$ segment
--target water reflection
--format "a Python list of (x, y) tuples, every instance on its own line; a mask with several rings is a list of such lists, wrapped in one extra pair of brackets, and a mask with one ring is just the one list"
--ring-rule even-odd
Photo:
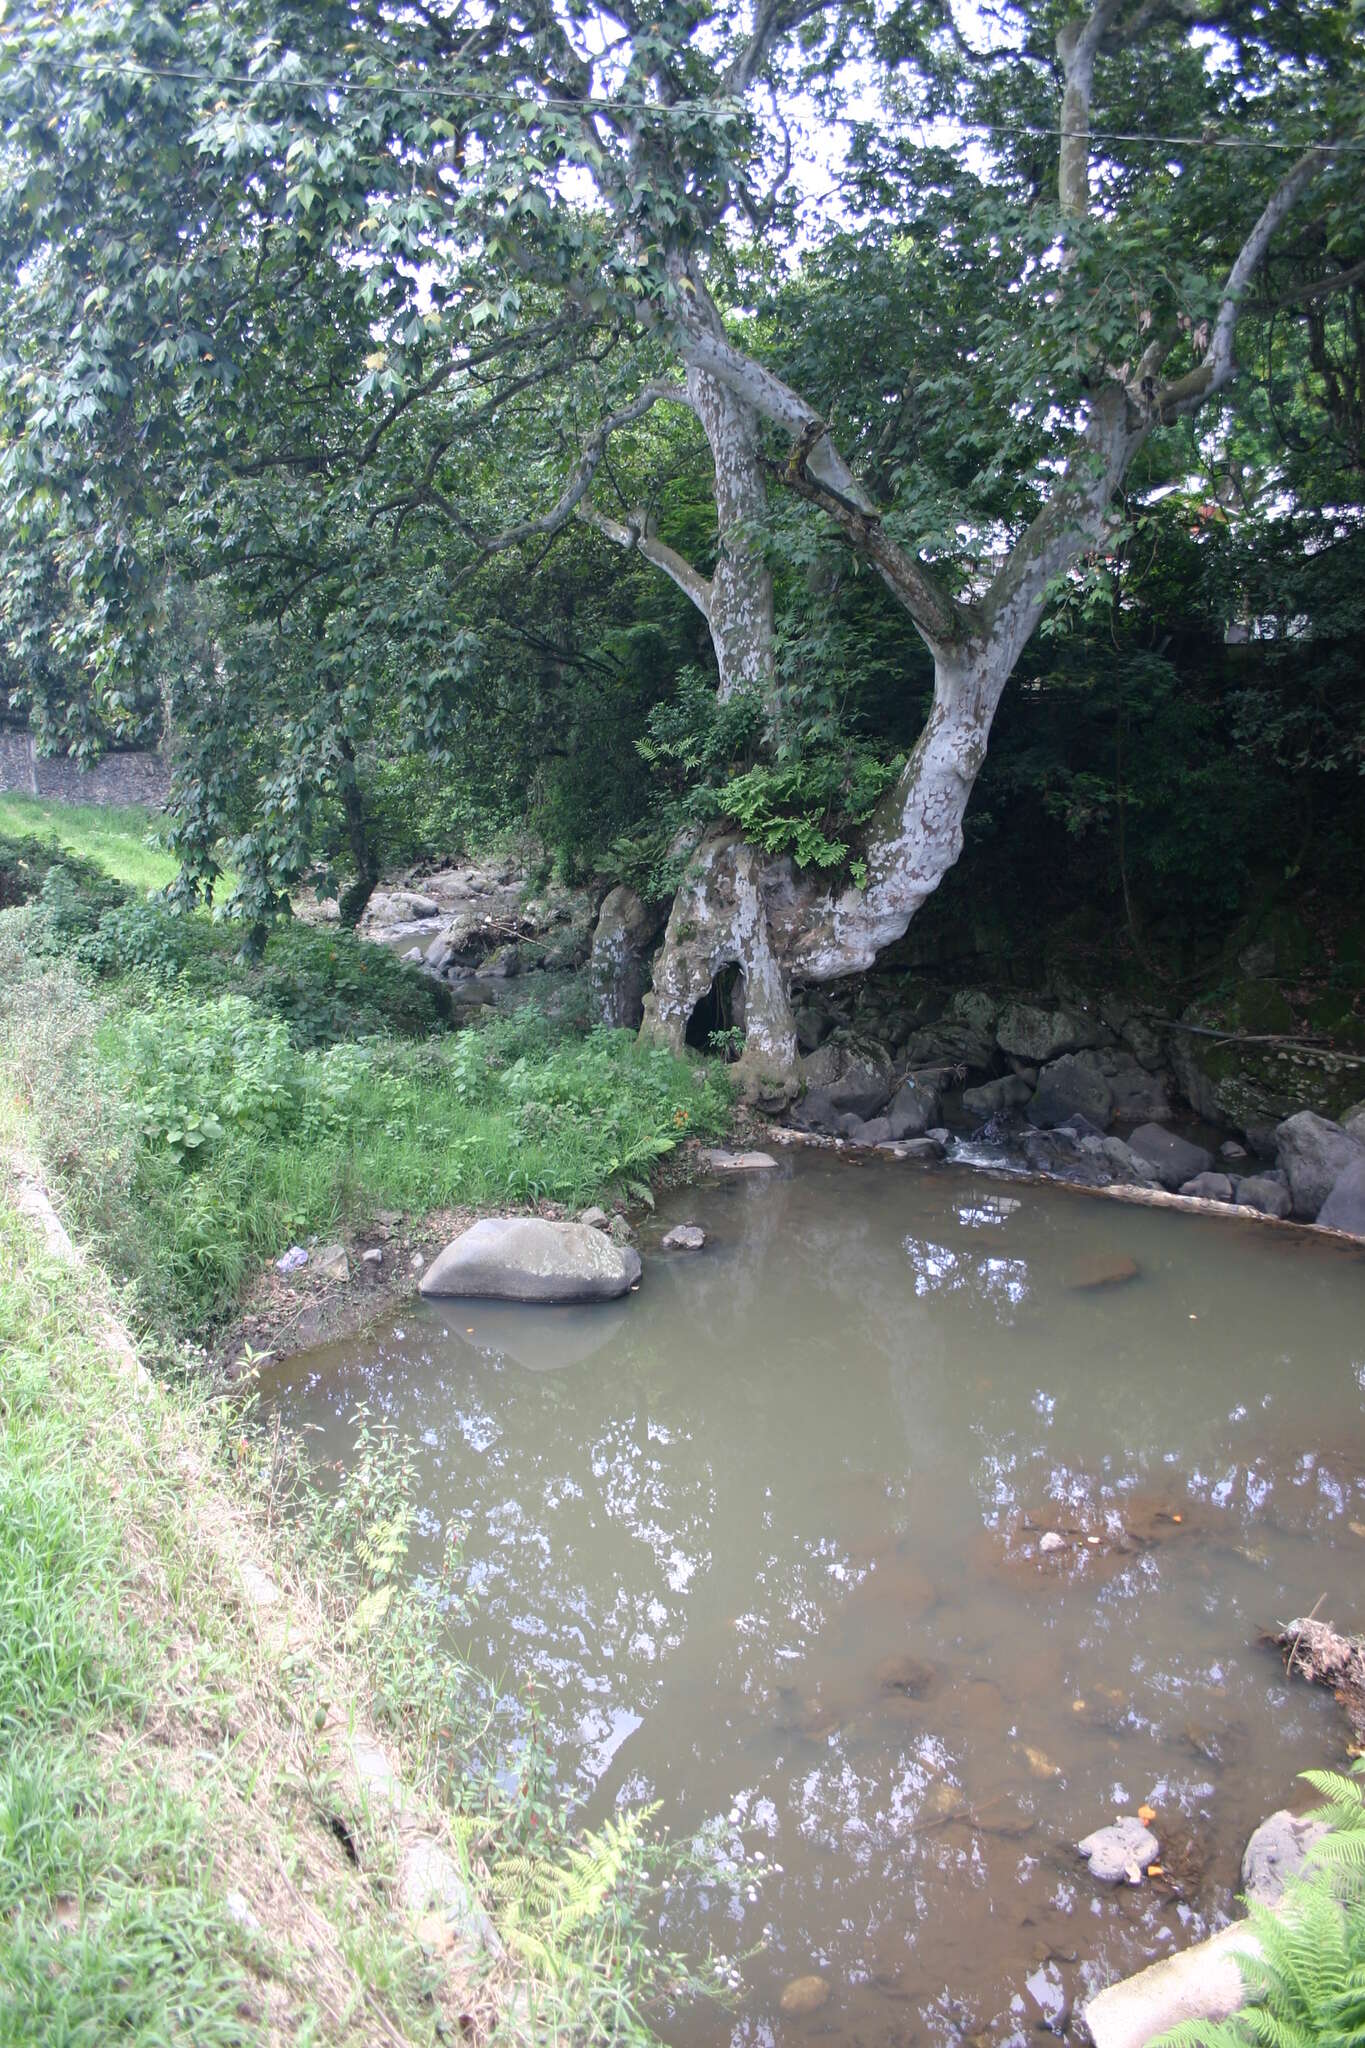
[[(1243, 1836), (1330, 1738), (1330, 1706), (1285, 1686), (1253, 1642), (1260, 1626), (1319, 1598), (1347, 1613), (1365, 1554), (1365, 1392), (1358, 1352), (1365, 1284), (1358, 1262), (1305, 1257), (1162, 1215), (1016, 1185), (1008, 1194), (964, 1175), (816, 1161), (661, 1207), (656, 1229), (695, 1213), (711, 1240), (699, 1259), (649, 1260), (644, 1290), (626, 1305), (580, 1312), (418, 1305), (359, 1344), (333, 1348), (282, 1374), (274, 1395), (287, 1417), (323, 1425), (332, 1456), (359, 1401), (418, 1445), (424, 1495), (418, 1566), (429, 1570), (461, 1527), (475, 1610), (470, 1653), (516, 1691), (536, 1680), (548, 1739), (590, 1822), (620, 1803), (660, 1798), (674, 1830), (709, 1829), (717, 1874), (668, 1903), (669, 1940), (765, 1949), (748, 1964), (739, 2016), (685, 2015), (671, 2030), (680, 2041), (772, 2039), (783, 1980), (817, 1968), (834, 1988), (818, 2025), (869, 2039), (1020, 2039), (1055, 2003), (1207, 1922), (1230, 1897)], [(1156, 1806), (1173, 1889), (1100, 1895), (1077, 1875), (1071, 1842), (1144, 1798)], [(1068, 1289), (1060, 1276), (1094, 1260), (1137, 1271), (1120, 1285)], [(762, 1875), (728, 1862), (745, 1849), (765, 1856)]]

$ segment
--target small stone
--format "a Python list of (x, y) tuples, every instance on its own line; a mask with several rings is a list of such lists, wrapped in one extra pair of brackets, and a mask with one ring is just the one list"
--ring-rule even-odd
[(362, 1251), (362, 1262), (372, 1266), (377, 1266), (383, 1263), (383, 1250), (377, 1246)]
[(289, 1273), (305, 1267), (309, 1261), (309, 1253), (303, 1246), (294, 1245), (274, 1261), (276, 1269), (282, 1273)]
[(1063, 1550), (1067, 1547), (1066, 1540), (1058, 1531), (1047, 1531), (1042, 1536), (1039, 1545), (1040, 1554), (1050, 1554)]
[(349, 1261), (344, 1245), (334, 1243), (319, 1248), (312, 1256), (312, 1266), (322, 1279), (343, 1283), (348, 1282), (350, 1275)]
[(1221, 1143), (1219, 1149), (1220, 1156), (1230, 1160), (1240, 1160), (1249, 1157), (1247, 1148), (1234, 1139), (1228, 1139)]
[(1061, 1775), (1061, 1768), (1043, 1750), (1028, 1744), (1020, 1744), (1019, 1747), (1031, 1774), (1038, 1779), (1055, 1779)]
[(240, 1565), (239, 1574), (243, 1590), (250, 1604), (259, 1608), (267, 1608), (277, 1604), (281, 1596), (278, 1588), (267, 1572), (248, 1560)]
[(774, 1168), (777, 1162), (769, 1153), (753, 1150), (736, 1152), (722, 1148), (705, 1148), (701, 1155), (704, 1164), (713, 1171), (725, 1173), (760, 1171)]
[(385, 1209), (375, 1211), (374, 1221), (377, 1225), (390, 1229), (397, 1227), (402, 1221), (402, 1212)]
[(410, 1256), (410, 1266), (413, 1271), (419, 1271), (425, 1266), (425, 1256), (420, 1252), (413, 1252)]
[(819, 2011), (826, 2003), (831, 1992), (827, 1980), (817, 1974), (808, 1974), (790, 1980), (783, 1988), (779, 2001), (781, 2011), (788, 2016), (801, 2016)]
[(1092, 1832), (1077, 1845), (1079, 1853), (1088, 1861), (1091, 1875), (1100, 1882), (1116, 1884), (1122, 1881), (1140, 1883), (1142, 1872), (1159, 1856), (1159, 1841), (1135, 1816), (1125, 1816), (1111, 1826)]
[(1178, 1192), (1183, 1196), (1228, 1203), (1233, 1202), (1234, 1192), (1232, 1182), (1227, 1175), (1213, 1171), (1203, 1171), (1182, 1184)]
[(251, 1933), (260, 1932), (260, 1922), (251, 1909), (244, 1895), (236, 1889), (226, 1892), (223, 1901), (224, 1909), (231, 1920), (244, 1931)]
[(634, 1230), (625, 1216), (617, 1214), (612, 1216), (608, 1225), (607, 1233), (613, 1242), (620, 1244), (628, 1244), (634, 1237)]
[(702, 1249), (706, 1241), (706, 1233), (702, 1228), (694, 1223), (686, 1222), (673, 1227), (661, 1240), (661, 1248), (665, 1250), (696, 1251)]
[(581, 1211), (577, 1220), (590, 1227), (606, 1231), (611, 1220), (606, 1210), (599, 1206), (591, 1206)]
[(1265, 1174), (1247, 1176), (1242, 1179), (1236, 1191), (1237, 1206), (1245, 1207), (1278, 1219), (1288, 1218), (1291, 1206), (1291, 1198), (1287, 1188), (1278, 1181)]

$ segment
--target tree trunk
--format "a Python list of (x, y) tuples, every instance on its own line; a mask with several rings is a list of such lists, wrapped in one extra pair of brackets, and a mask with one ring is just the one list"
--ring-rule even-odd
[(355, 877), (339, 898), (339, 921), (343, 928), (355, 930), (379, 880), (380, 863), (369, 829), (355, 766), (354, 749), (344, 734), (339, 744), (344, 765), (339, 782), (348, 840), (355, 868)]
[(788, 857), (766, 857), (733, 831), (715, 828), (700, 844), (674, 903), (645, 1008), (642, 1036), (681, 1052), (692, 1013), (727, 967), (739, 966), (745, 989), (746, 1041), (739, 1065), (746, 1094), (773, 1101), (792, 1095), (797, 1085), (798, 1051), (791, 1001), (792, 984), (820, 982), (867, 970), (882, 949), (896, 941), (960, 855), (965, 808), (986, 755), (990, 727), (1015, 658), (1012, 643), (998, 639), (937, 659), (933, 709), (907, 765), (870, 820), (862, 850), (868, 873), (866, 889), (828, 884), (796, 869)]
[(773, 586), (763, 549), (763, 528), (768, 508), (761, 456), (760, 424), (754, 411), (718, 380), (692, 367), (687, 372), (687, 394), (707, 437), (712, 456), (719, 539), (717, 561), (710, 583), (706, 615), (718, 667), (718, 698), (723, 702), (741, 688), (757, 688), (767, 697), (773, 677)]

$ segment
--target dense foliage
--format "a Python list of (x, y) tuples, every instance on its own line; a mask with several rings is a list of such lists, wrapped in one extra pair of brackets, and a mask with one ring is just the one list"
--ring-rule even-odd
[[(1239, 381), (1195, 422), (1177, 406), (1128, 472), (1103, 543), (1062, 580), (1001, 710), (954, 894), (1012, 912), (1022, 876), (1039, 911), (1079, 856), (1096, 910), (1128, 927), (1209, 923), (1303, 878), (1327, 882), (1360, 859), (1363, 288), (1358, 23), (1344, 0), (1285, 9), (1207, 8), (1100, 6), (1087, 209), (1078, 213), (1055, 155), (1063, 49), (1087, 10), (1023, 0), (996, 19), (872, 3), (604, 11), (413, 9), (237, 0), (166, 14), (140, 0), (56, 9), (15, 6), (0, 67), (7, 175), (0, 203), (0, 657), (12, 712), (72, 747), (143, 739), (164, 710), (178, 753), (174, 841), (185, 884), (263, 920), (310, 876), (358, 915), (381, 864), (452, 848), (493, 824), (530, 823), (570, 872), (673, 886), (679, 833), (718, 817), (802, 866), (859, 879), (866, 821), (918, 739), (933, 681), (914, 606), (898, 605), (789, 430), (762, 424), (763, 509), (727, 524), (705, 439), (668, 384), (705, 300), (737, 361), (808, 399), (877, 505), (877, 530), (960, 604), (1029, 540), (1095, 389), (1152, 352), (1171, 388), (1197, 376), (1229, 262), (1298, 151), (1330, 142), (1240, 301)], [(716, 647), (686, 582), (762, 561), (774, 602), (769, 667), (747, 702), (716, 705)]]

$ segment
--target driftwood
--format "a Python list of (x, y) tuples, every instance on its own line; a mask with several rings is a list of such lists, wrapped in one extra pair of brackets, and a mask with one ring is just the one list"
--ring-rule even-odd
[(1301, 1674), (1309, 1682), (1329, 1686), (1346, 1713), (1357, 1742), (1365, 1742), (1365, 1637), (1341, 1635), (1329, 1625), (1310, 1616), (1293, 1621), (1271, 1639), (1284, 1653), (1286, 1672)]
[(1080, 1193), (1137, 1205), (1167, 1208), (1258, 1226), (1271, 1226), (1281, 1232), (1289, 1232), (1334, 1243), (1365, 1252), (1365, 1240), (1351, 1233), (1287, 1218), (1274, 1217), (1247, 1206), (1200, 1197), (1187, 1196), (1139, 1184), (1117, 1183), (1104, 1186), (1091, 1186), (1077, 1182), (1054, 1181), (1047, 1177), (1052, 1185), (1070, 1188)]

